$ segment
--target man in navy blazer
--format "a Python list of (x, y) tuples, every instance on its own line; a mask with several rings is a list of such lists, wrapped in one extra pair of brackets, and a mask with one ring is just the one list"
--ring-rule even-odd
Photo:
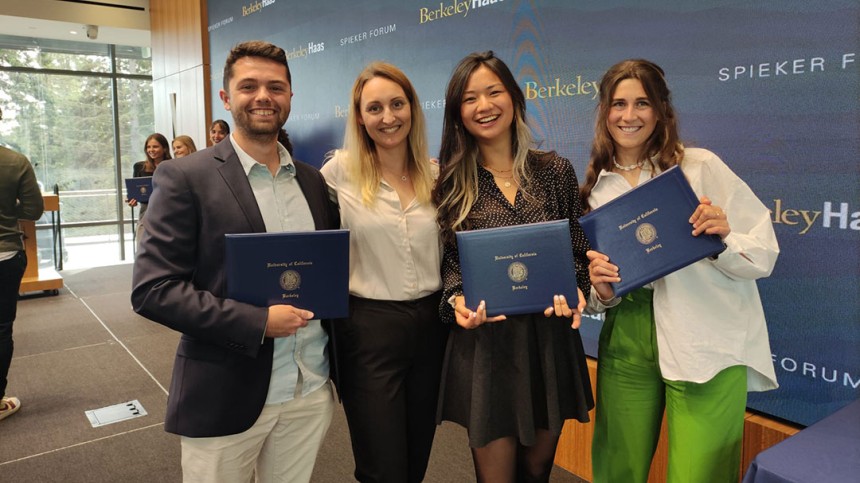
[(165, 430), (181, 435), (183, 476), (186, 481), (250, 481), (256, 470), (258, 481), (309, 481), (317, 453), (329, 425), (334, 404), (329, 379), (328, 335), (310, 312), (287, 305), (259, 307), (226, 298), (225, 234), (329, 229), (338, 227), (338, 216), (328, 197), (325, 181), (317, 169), (293, 159), (277, 141), (278, 132), (289, 115), (292, 89), (285, 51), (267, 42), (245, 42), (233, 48), (224, 67), (224, 88), (220, 93), (225, 109), (230, 110), (236, 127), (230, 137), (213, 147), (160, 165), (153, 178), (154, 187), (134, 268), (132, 302), (137, 313), (182, 333), (178, 346), (168, 400)]

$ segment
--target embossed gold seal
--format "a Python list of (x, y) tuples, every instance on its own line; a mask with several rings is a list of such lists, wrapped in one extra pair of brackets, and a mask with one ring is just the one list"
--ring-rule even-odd
[(527, 279), (528, 273), (527, 267), (524, 263), (520, 262), (514, 262), (509, 265), (507, 273), (511, 281), (518, 283), (523, 281)]
[(301, 276), (297, 271), (293, 270), (287, 270), (282, 273), (280, 277), (280, 285), (284, 291), (291, 291), (295, 290), (299, 288), (301, 283)]
[(646, 245), (651, 244), (657, 237), (657, 230), (652, 224), (648, 223), (643, 223), (637, 227), (635, 234), (637, 239), (641, 244)]

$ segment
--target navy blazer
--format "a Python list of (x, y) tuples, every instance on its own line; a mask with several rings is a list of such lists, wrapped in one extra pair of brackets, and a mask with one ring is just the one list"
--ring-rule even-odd
[[(165, 422), (165, 431), (189, 437), (210, 437), (240, 433), (251, 427), (261, 412), (267, 396), (272, 367), (274, 341), (264, 336), (268, 310), (226, 298), (225, 255), (225, 233), (266, 232), (265, 226), (250, 184), (231, 142), (226, 140), (216, 145), (182, 158), (161, 163), (155, 173), (149, 208), (142, 221), (144, 228), (134, 266), (131, 300), (135, 311), (145, 317), (182, 333), (175, 360)], [(310, 208), (316, 230), (339, 227), (338, 211), (329, 198), (325, 181), (317, 169), (295, 160), (297, 179)], [(335, 372), (334, 349), (329, 345), (330, 367)], [(331, 333), (330, 344), (335, 342)]]

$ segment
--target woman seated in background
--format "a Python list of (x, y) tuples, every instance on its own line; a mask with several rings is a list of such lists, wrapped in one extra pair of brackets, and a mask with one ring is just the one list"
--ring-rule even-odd
[[(442, 272), (444, 288), (441, 310), (444, 321), (457, 323), (451, 328), (440, 392), (439, 419), (452, 421), (466, 427), (478, 482), (548, 482), (559, 437), (565, 420), (588, 421), (588, 411), (593, 405), (589, 375), (578, 328), (585, 303), (583, 292), (589, 290), (586, 252), (588, 245), (578, 221), (581, 211), (577, 180), (570, 162), (554, 153), (532, 150), (532, 133), (526, 121), (526, 107), (523, 93), (508, 67), (491, 52), (470, 54), (456, 66), (447, 87), (440, 160), (442, 171), (433, 194), (444, 245)], [(457, 245), (454, 232), (568, 219), (577, 270), (562, 275), (576, 279), (578, 288), (575, 301), (556, 294), (543, 313), (488, 317), (485, 301), (464, 299)]]
[(339, 205), (342, 227), (350, 230), (350, 317), (336, 324), (339, 389), (348, 423), (356, 467), (354, 476), (360, 482), (420, 482), (424, 478), (436, 429), (435, 414), (447, 326), (439, 322), (440, 278), (440, 241), (430, 194), (437, 171), (428, 154), (422, 106), (410, 81), (396, 66), (376, 61), (365, 68), (354, 82), (343, 149), (335, 151), (321, 170), (329, 186), (333, 200)]
[(777, 388), (764, 315), (755, 281), (772, 273), (779, 250), (767, 207), (715, 154), (704, 149), (685, 148), (679, 141), (677, 122), (663, 70), (652, 62), (637, 59), (620, 62), (606, 72), (599, 87), (600, 97), (591, 158), (580, 194), (587, 209), (597, 208), (673, 166), (679, 165), (701, 202), (689, 218), (693, 235), (720, 235), (728, 248), (716, 258), (702, 260), (617, 299), (609, 283), (621, 281), (625, 274), (604, 254), (589, 250), (592, 291), (588, 309), (607, 314), (599, 339), (596, 420), (592, 450), (593, 480), (598, 483), (646, 482), (666, 409), (669, 451), (667, 481), (679, 483), (712, 482), (734, 483), (738, 481), (747, 392)]
[(210, 140), (213, 146), (218, 143), (227, 137), (230, 133), (230, 128), (227, 122), (223, 120), (219, 119), (214, 121), (213, 121), (209, 131)]
[(190, 136), (184, 135), (180, 135), (175, 138), (172, 143), (174, 158), (180, 158), (188, 155), (197, 151), (195, 144), (193, 140)]

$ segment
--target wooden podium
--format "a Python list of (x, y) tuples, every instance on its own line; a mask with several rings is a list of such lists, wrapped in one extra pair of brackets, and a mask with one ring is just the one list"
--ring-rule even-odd
[[(20, 294), (31, 292), (42, 291), (56, 295), (64, 285), (62, 276), (53, 268), (39, 268), (38, 251), (35, 222), (28, 220), (19, 220), (19, 227), (24, 235), (25, 252), (27, 257), (27, 266), (19, 290)], [(59, 196), (55, 194), (43, 194), (44, 206), (44, 211), (59, 211)]]

